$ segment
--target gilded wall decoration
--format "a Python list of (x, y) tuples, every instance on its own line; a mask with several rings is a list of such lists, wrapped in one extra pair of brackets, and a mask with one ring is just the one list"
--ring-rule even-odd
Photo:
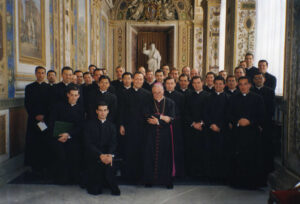
[(107, 59), (106, 61), (107, 55), (107, 19), (103, 16), (102, 15), (100, 22), (100, 67), (105, 68), (107, 68)]
[(194, 56), (195, 54), (194, 61), (194, 67), (199, 69), (199, 73), (202, 73), (203, 54), (203, 28), (201, 27), (196, 27), (194, 33), (195, 31), (194, 37), (195, 35), (194, 42)]
[(60, 5), (59, 0), (52, 0), (54, 1), (49, 1), (50, 5), (49, 4), (50, 28), (50, 47), (51, 65), (51, 69), (56, 71), (57, 72), (57, 76), (59, 79), (60, 72), (60, 70), (59, 72), (61, 66), (60, 61), (61, 63), (60, 50), (60, 42), (61, 44), (60, 37), (60, 15), (61, 17), (60, 9)]
[(220, 26), (219, 28), (220, 22), (220, 5), (214, 5), (208, 7), (208, 11), (207, 34), (207, 45), (206, 68), (206, 72), (211, 71), (217, 73), (219, 70), (219, 32)]
[(178, 44), (179, 42), (178, 57), (179, 55), (177, 65), (179, 69), (181, 69), (185, 66), (191, 66), (191, 63), (189, 61), (189, 47), (193, 45), (190, 45), (190, 28), (188, 23), (186, 22), (180, 22), (179, 25), (179, 39)]
[(240, 61), (244, 60), (244, 57), (247, 52), (251, 52), (254, 53), (255, 49), (255, 18), (256, 20), (255, 0), (239, 0), (237, 1), (236, 14), (236, 29), (235, 36), (236, 34), (235, 57), (235, 65), (238, 65)]
[(88, 34), (87, 25), (87, 0), (79, 0), (78, 3), (78, 31), (77, 38), (78, 36), (77, 45), (78, 43), (77, 50), (77, 60), (78, 58), (77, 65), (78, 69), (83, 70), (87, 70), (88, 64), (88, 43), (87, 32)]
[(94, 64), (99, 67), (100, 65), (100, 29), (101, 9), (101, 5), (100, 1), (95, 0), (91, 0), (90, 9), (90, 32), (91, 30), (90, 39), (90, 43), (91, 47), (90, 50), (90, 58), (91, 64)]
[(74, 69), (76, 65), (76, 61), (75, 57), (76, 47), (75, 42), (76, 38), (75, 33), (76, 33), (75, 26), (76, 2), (77, 1), (71, 0), (65, 0), (63, 4), (64, 11), (63, 14), (63, 25), (64, 25), (63, 29), (63, 33), (64, 45), (63, 43), (64, 49), (64, 66), (69, 66), (73, 68)]
[(45, 44), (44, 11), (44, 0), (18, 0), (19, 22), (19, 58), (20, 62), (24, 63), (41, 65), (45, 65)]
[(0, 0), (0, 99), (7, 98), (8, 96), (8, 77), (7, 79), (8, 71), (7, 67), (6, 48), (6, 7), (5, 0)]

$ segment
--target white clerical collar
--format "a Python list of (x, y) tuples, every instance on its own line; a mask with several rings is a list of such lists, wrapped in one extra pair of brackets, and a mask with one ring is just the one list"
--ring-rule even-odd
[(247, 93), (242, 93), (243, 96), (247, 96), (249, 92)]
[(72, 107), (76, 105), (76, 103), (74, 104), (70, 104), (71, 106)]
[(210, 89), (211, 89), (215, 86), (206, 86)]
[(103, 120), (99, 119), (99, 122), (100, 120), (102, 124), (107, 120), (105, 119)]
[(53, 83), (49, 83), (50, 86), (53, 86), (55, 84)]
[(43, 82), (44, 81), (40, 82), (36, 81), (40, 86)]
[(167, 91), (171, 94), (173, 91)]
[(164, 98), (163, 96), (160, 100), (156, 100), (159, 104)]
[(263, 89), (263, 86), (259, 87), (256, 86), (256, 87), (259, 91), (262, 87)]
[(180, 89), (184, 92), (188, 89)]
[(201, 91), (194, 91), (198, 94), (200, 93), (204, 90), (199, 90)]
[(233, 93), (236, 89), (237, 88), (233, 89), (228, 89), (229, 91)]
[(132, 88), (137, 92), (139, 89), (137, 88)]
[(71, 83), (67, 83), (63, 82), (64, 85), (67, 86)]
[(132, 87), (130, 86), (126, 87), (125, 85), (124, 88), (128, 90), (130, 88)]
[(223, 93), (223, 90), (222, 92), (216, 92), (217, 95), (221, 95), (219, 94)]
[(103, 91), (101, 90), (99, 91), (103, 94), (107, 92), (107, 90)]
[(248, 70), (252, 68), (254, 66), (250, 66), (250, 67), (245, 68)]

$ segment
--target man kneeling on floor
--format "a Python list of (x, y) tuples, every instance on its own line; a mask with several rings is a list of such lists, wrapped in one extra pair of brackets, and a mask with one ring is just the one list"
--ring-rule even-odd
[(114, 153), (116, 149), (117, 144), (116, 137), (116, 128), (110, 121), (106, 120), (107, 116), (109, 112), (107, 103), (100, 102), (97, 107), (96, 114), (97, 112), (97, 118), (91, 120), (86, 123), (84, 132), (87, 166), (88, 170), (87, 174), (87, 192), (90, 194), (97, 195), (102, 193), (102, 188), (104, 184), (107, 184), (111, 191), (111, 195), (120, 195), (120, 191), (116, 182), (116, 179), (112, 168)]

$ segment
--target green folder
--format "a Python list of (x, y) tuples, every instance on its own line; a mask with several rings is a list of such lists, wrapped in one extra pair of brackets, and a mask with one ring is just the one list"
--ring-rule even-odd
[(53, 136), (57, 138), (61, 137), (59, 135), (63, 133), (69, 132), (69, 129), (70, 131), (73, 127), (73, 124), (68, 122), (59, 121), (55, 121), (53, 135)]

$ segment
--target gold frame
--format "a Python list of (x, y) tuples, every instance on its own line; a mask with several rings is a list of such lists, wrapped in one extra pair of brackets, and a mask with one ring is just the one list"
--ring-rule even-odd
[(45, 4), (44, 0), (40, 0), (41, 18), (41, 28), (42, 46), (42, 58), (38, 58), (26, 56), (25, 55), (21, 53), (20, 44), (21, 46), (21, 37), (20, 33), (21, 29), (21, 23), (20, 7), (21, 1), (18, 1), (18, 28), (19, 50), (19, 62), (27, 64), (40, 65), (44, 66), (46, 65), (45, 46), (45, 8)]

